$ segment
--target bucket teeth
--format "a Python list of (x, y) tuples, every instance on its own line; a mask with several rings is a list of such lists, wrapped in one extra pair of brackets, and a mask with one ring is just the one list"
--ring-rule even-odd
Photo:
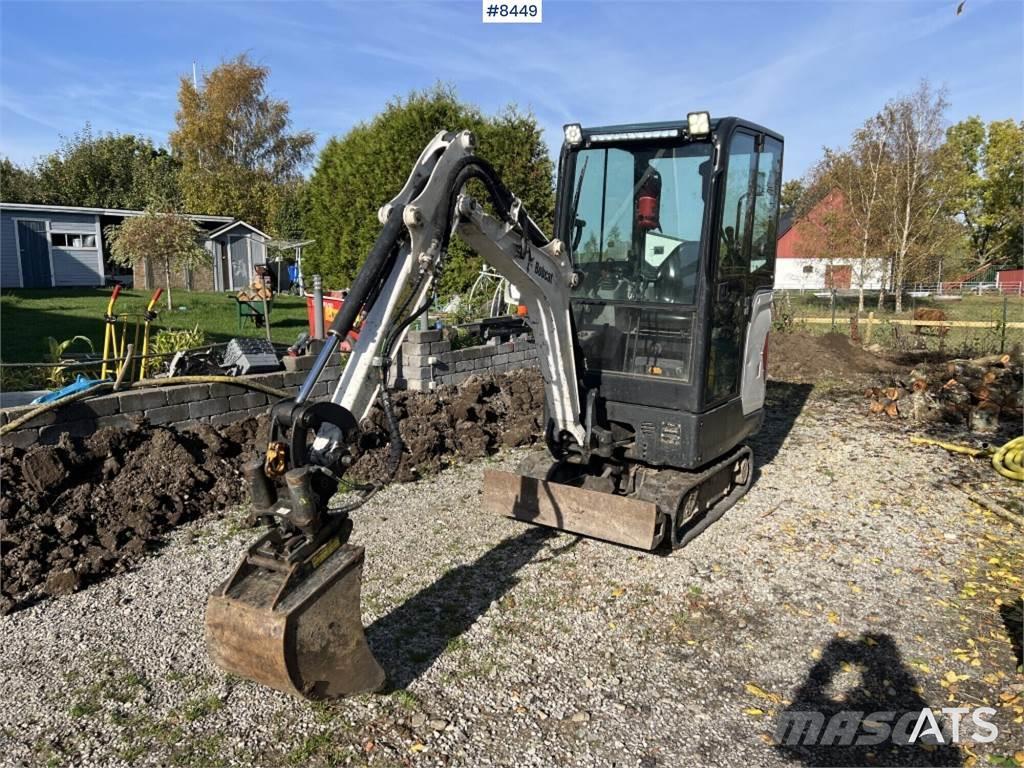
[(214, 662), (227, 671), (302, 698), (325, 699), (378, 690), (384, 686), (385, 674), (370, 650), (362, 627), (360, 597), (364, 548), (345, 544), (323, 548), (306, 562), (312, 569), (295, 567), (278, 569), (252, 563), (251, 548), (234, 574), (209, 597), (206, 615), (206, 640), (209, 653)]

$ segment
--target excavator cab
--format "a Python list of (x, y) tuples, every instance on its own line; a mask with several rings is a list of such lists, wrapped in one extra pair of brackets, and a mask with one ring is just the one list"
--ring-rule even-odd
[[(587, 128), (568, 124), (560, 157), (556, 218), (558, 237), (568, 245), (578, 278), (571, 294), (572, 317), (577, 331), (589, 446), (585, 456), (550, 462), (540, 457), (525, 463), (519, 474), (490, 472), (487, 480), (502, 490), (490, 495), (493, 510), (509, 509), (508, 496), (515, 495), (511, 516), (646, 549), (683, 546), (718, 517), (746, 491), (751, 479), (751, 451), (742, 442), (761, 427), (782, 163), (783, 138), (769, 130), (737, 118), (710, 119), (707, 113), (692, 113), (686, 121)], [(573, 492), (596, 489), (615, 498), (615, 505)]]
[[(783, 143), (778, 135), (747, 121), (697, 112), (675, 122), (590, 128), (568, 124), (560, 154), (554, 239), (546, 237), (487, 161), (476, 156), (471, 132), (440, 132), (423, 151), (402, 190), (378, 212), (382, 228), (299, 393), (270, 407), (271, 436), (266, 455), (244, 466), (254, 512), (268, 527), (208, 602), (206, 625), (209, 654), (221, 667), (295, 695), (323, 699), (380, 688), (386, 680), (363, 635), (359, 604), (363, 549), (351, 543), (351, 514), (380, 488), (343, 480), (370, 409), (380, 408), (390, 435), (389, 469), (396, 471), (404, 448), (389, 394), (389, 369), (407, 329), (430, 305), (434, 280), (456, 233), (519, 290), (534, 337), (545, 386), (545, 449), (527, 456), (518, 472), (485, 471), (484, 506), (494, 513), (646, 550), (683, 547), (745, 493), (752, 480), (752, 453), (743, 442), (762, 421)], [(318, 379), (358, 320), (360, 332), (330, 401), (311, 398)], [(490, 203), (483, 207), (465, 191), (475, 179)]]
[(625, 428), (636, 438), (622, 456), (654, 465), (691, 469), (724, 454), (760, 426), (764, 393), (764, 358), (774, 266), (783, 143), (781, 137), (761, 127), (733, 118), (712, 121), (700, 112), (707, 128), (682, 122), (594, 128), (568, 127), (560, 161), (558, 209), (559, 236), (571, 245), (572, 259), (582, 278), (572, 292), (572, 307), (584, 360), (583, 387), (598, 390), (598, 408), (609, 429)]

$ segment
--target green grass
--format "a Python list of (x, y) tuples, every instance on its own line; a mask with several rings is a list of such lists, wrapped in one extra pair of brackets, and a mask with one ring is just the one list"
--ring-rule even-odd
[[(915, 309), (920, 308), (939, 309), (945, 312), (948, 320), (1001, 321), (1004, 297), (997, 295), (967, 296), (957, 301), (937, 301), (931, 298), (919, 299), (905, 296), (902, 313), (895, 314), (892, 298), (887, 298), (884, 310), (877, 309), (877, 296), (868, 294), (865, 298), (865, 313), (874, 312), (876, 319), (889, 318), (911, 318)], [(777, 302), (786, 294), (795, 314), (799, 317), (829, 317), (831, 313), (829, 298), (819, 298), (812, 294), (781, 290), (774, 293)], [(837, 297), (836, 317), (846, 322), (851, 314), (855, 314), (858, 307), (857, 295)], [(1011, 322), (1024, 320), (1024, 298), (1008, 295), (1007, 319)]]
[[(4, 291), (0, 296), (0, 360), (7, 362), (38, 362), (46, 350), (46, 336), (52, 336), (59, 341), (79, 334), (91, 339), (97, 354), (102, 351), (104, 328), (103, 317), (111, 292), (106, 289), (65, 289), (31, 290)], [(173, 294), (175, 308), (169, 311), (162, 300), (159, 314), (152, 327), (153, 336), (160, 329), (189, 329), (197, 324), (206, 333), (206, 343), (222, 343), (236, 336), (265, 338), (265, 330), (247, 321), (239, 333), (235, 304), (226, 293), (190, 292), (176, 289)], [(308, 329), (305, 298), (288, 295), (277, 295), (270, 317), (273, 341), (291, 344), (299, 333)], [(122, 291), (115, 312), (141, 312), (148, 301), (149, 292), (138, 290)]]
[[(926, 329), (919, 334), (907, 326), (895, 326), (886, 321), (893, 319), (911, 319), (917, 308), (939, 309), (952, 321), (973, 321), (1001, 323), (1003, 318), (1004, 297), (996, 295), (967, 296), (957, 301), (939, 301), (906, 297), (902, 313), (894, 313), (891, 297), (882, 311), (878, 311), (876, 296), (866, 296), (865, 313), (860, 316), (860, 338), (865, 339), (867, 312), (873, 312), (875, 317), (871, 341), (891, 350), (924, 349), (965, 356), (995, 352), (1002, 346), (1005, 351), (1024, 340), (1024, 333), (1019, 329), (1005, 329), (1005, 337), (1001, 328), (950, 328), (943, 337), (933, 329)], [(776, 291), (777, 319), (788, 303), (794, 319), (793, 330), (814, 334), (824, 334), (833, 331), (830, 324), (801, 324), (801, 318), (826, 318), (831, 316), (830, 299), (817, 297), (809, 293)], [(837, 296), (835, 331), (849, 335), (851, 317), (857, 314), (858, 300), (855, 296)], [(1007, 322), (1024, 322), (1024, 298), (1009, 295), (1006, 305)]]

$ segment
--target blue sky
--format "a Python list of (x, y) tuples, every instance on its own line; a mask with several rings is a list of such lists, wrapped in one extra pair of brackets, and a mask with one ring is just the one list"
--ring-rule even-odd
[(173, 2), (68, 3), (0, 1), (0, 152), (23, 164), (55, 148), (60, 134), (71, 135), (90, 120), (94, 130), (143, 134), (162, 144), (173, 125), (178, 80), (196, 60), (201, 72), (242, 51), (273, 69), (268, 88), (291, 103), (294, 126), (315, 131), (319, 145), (377, 112), (388, 98), (444, 80), (455, 85), (461, 97), (491, 112), (511, 101), (536, 113), (554, 153), (561, 141), (561, 124), (572, 121), (594, 124), (671, 118), (699, 108), (751, 118), (783, 133), (787, 138), (785, 178), (800, 176), (820, 155), (820, 147), (844, 144), (853, 128), (895, 94), (912, 90), (922, 76), (949, 89), (951, 121), (975, 113), (987, 120), (1024, 116), (1024, 4), (1018, 0), (967, 0), (963, 15), (955, 16), (956, 0), (812, 2), (597, 2), (545, 0), (541, 25), (482, 25), (480, 2)]

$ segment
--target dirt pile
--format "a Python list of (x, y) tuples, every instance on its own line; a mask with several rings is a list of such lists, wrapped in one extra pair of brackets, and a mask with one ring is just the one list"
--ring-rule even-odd
[(4, 573), (0, 611), (4, 613), (39, 596), (69, 593), (111, 572), (123, 570), (175, 526), (242, 501), (245, 489), (238, 469), (245, 458), (253, 454), (260, 425), (254, 418), (220, 428), (203, 425), (193, 430), (177, 430), (140, 424), (131, 429), (103, 429), (84, 439), (65, 436), (56, 446), (35, 446), (27, 451), (4, 447), (0, 470), (2, 527), (0, 531)]
[(848, 336), (836, 332), (820, 335), (798, 332), (790, 333), (774, 332), (769, 334), (768, 373), (772, 379), (806, 383), (813, 383), (825, 378), (862, 381), (864, 377), (893, 370), (895, 366), (889, 361), (871, 353), (850, 342)]
[[(538, 371), (531, 369), (520, 369), (499, 376), (472, 377), (459, 387), (445, 385), (429, 394), (401, 392), (394, 396), (394, 408), (406, 448), (395, 479), (400, 482), (407, 482), (443, 469), (456, 459), (470, 460), (492, 453), (500, 448), (527, 445), (538, 439), (542, 432), (544, 393), (543, 381)], [(388, 443), (383, 412), (376, 408), (371, 416), (375, 429), (364, 434), (360, 447), (362, 453), (350, 471), (351, 475), (362, 480), (378, 481), (386, 476)]]
[[(0, 453), (0, 547), (3, 568), (0, 613), (7, 613), (44, 596), (70, 593), (109, 574), (122, 571), (158, 544), (167, 532), (178, 525), (241, 503), (247, 498), (240, 466), (267, 446), (267, 419), (263, 417), (216, 428), (206, 425), (184, 430), (149, 426), (141, 421), (131, 429), (103, 429), (84, 439), (65, 436), (56, 446), (35, 446), (27, 451), (5, 446)], [(406, 448), (396, 480), (403, 482), (443, 469), (456, 459), (475, 459), (503, 447), (528, 444), (539, 435), (543, 409), (543, 381), (536, 370), (519, 370), (498, 377), (472, 378), (460, 388), (445, 386), (431, 394), (395, 393), (395, 406)], [(375, 411), (371, 418), (374, 428), (363, 434), (351, 476), (377, 480), (385, 475), (388, 440), (382, 413)]]

